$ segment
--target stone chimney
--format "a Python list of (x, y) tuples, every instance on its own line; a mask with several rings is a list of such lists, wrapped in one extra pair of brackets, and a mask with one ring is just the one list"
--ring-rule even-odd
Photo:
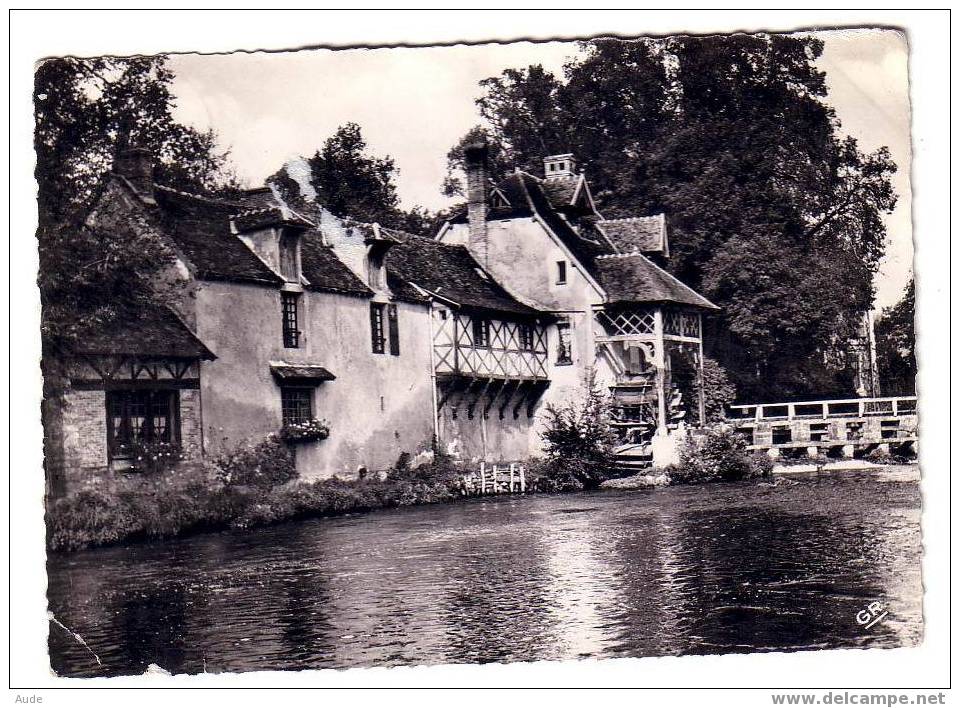
[(119, 150), (114, 161), (113, 171), (127, 179), (144, 201), (155, 202), (154, 181), (154, 159), (150, 150), (142, 147), (131, 147)]
[(570, 153), (548, 156), (543, 158), (545, 179), (576, 176), (577, 174), (577, 165), (575, 157)]
[(469, 232), (468, 247), (476, 259), (486, 268), (488, 259), (488, 240), (487, 221), (488, 201), (487, 197), (488, 185), (488, 168), (487, 163), (488, 149), (485, 141), (465, 146), (464, 154), (467, 183), (468, 216)]

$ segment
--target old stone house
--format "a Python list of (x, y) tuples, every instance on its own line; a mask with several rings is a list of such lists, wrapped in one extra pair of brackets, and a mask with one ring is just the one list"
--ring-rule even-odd
[(469, 204), (432, 239), (336, 217), (318, 205), (290, 199), (275, 187), (252, 190), (234, 202), (188, 194), (154, 183), (151, 156), (139, 149), (122, 154), (86, 217), (89, 227), (148, 231), (168, 244), (177, 257), (164, 276), (181, 282), (183, 295), (175, 305), (133, 312), (110, 331), (92, 332), (81, 347), (56, 358), (60, 381), (44, 404), (47, 473), (54, 490), (71, 490), (93, 477), (125, 469), (136, 446), (152, 441), (178, 443), (187, 458), (212, 457), (282, 430), (294, 434), (298, 471), (306, 478), (389, 468), (401, 454), (428, 451), (434, 439), (464, 460), (512, 460), (538, 453), (544, 406), (580, 397), (591, 381), (616, 395), (624, 452), (648, 457), (650, 434), (665, 432), (682, 417), (697, 421), (702, 346), (700, 317), (715, 307), (660, 268), (655, 262), (670, 255), (664, 216), (606, 220), (595, 210), (588, 183), (569, 154), (546, 158), (544, 178), (517, 172), (495, 185), (487, 178), (484, 148), (468, 151)]

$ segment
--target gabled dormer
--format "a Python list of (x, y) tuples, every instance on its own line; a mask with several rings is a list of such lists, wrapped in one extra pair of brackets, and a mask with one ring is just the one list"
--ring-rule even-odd
[(305, 231), (313, 226), (310, 222), (281, 208), (272, 202), (269, 188), (260, 188), (246, 193), (243, 203), (249, 206), (231, 217), (231, 228), (249, 248), (288, 284), (302, 285), (302, 272), (301, 239)]
[(400, 240), (389, 234), (376, 223), (369, 224), (369, 231), (363, 240), (366, 247), (365, 274), (368, 287), (376, 293), (389, 293), (385, 263), (386, 256), (389, 249), (401, 242)]

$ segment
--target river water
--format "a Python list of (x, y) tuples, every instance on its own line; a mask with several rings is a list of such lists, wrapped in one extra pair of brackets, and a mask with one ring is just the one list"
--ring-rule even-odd
[[(915, 472), (893, 469), (798, 476), (772, 484), (755, 482), (652, 490), (493, 498), (290, 523), (263, 530), (209, 534), (179, 540), (51, 556), (48, 562), (51, 666), (61, 676), (140, 674), (152, 663), (174, 673), (546, 660), (915, 645), (922, 639), (920, 496)], [(873, 601), (883, 602), (889, 615), (866, 630), (855, 617)]]

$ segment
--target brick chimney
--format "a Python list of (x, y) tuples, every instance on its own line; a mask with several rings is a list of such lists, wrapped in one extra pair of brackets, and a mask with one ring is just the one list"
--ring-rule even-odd
[(151, 151), (143, 147), (129, 147), (118, 151), (114, 161), (113, 171), (127, 179), (142, 199), (149, 202), (155, 202), (154, 183), (154, 159)]
[(484, 141), (465, 146), (464, 154), (467, 183), (468, 217), (469, 231), (468, 248), (481, 265), (486, 267), (488, 259), (488, 243), (487, 220), (488, 202), (487, 198), (488, 182), (487, 165), (488, 147)]

